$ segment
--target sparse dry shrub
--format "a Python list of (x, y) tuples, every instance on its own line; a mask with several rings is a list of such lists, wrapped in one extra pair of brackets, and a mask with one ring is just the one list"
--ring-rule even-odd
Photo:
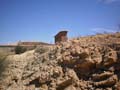
[(18, 45), (17, 47), (16, 45), (15, 52), (16, 54), (20, 54), (25, 52), (27, 49), (24, 47)]

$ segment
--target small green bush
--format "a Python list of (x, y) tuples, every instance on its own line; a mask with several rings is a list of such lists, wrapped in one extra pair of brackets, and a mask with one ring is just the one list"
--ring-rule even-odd
[(18, 45), (17, 47), (16, 45), (15, 52), (16, 54), (20, 54), (25, 52), (27, 49), (24, 47)]

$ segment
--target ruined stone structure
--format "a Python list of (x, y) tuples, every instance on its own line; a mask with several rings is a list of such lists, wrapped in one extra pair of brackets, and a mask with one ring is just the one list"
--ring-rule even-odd
[(55, 36), (55, 43), (64, 42), (66, 42), (68, 40), (67, 35), (67, 31), (61, 31), (56, 35)]

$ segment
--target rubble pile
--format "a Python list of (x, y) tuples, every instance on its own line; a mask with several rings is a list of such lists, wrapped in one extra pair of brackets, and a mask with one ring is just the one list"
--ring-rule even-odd
[[(40, 46), (33, 51), (30, 51), (20, 55), (16, 55), (10, 56), (6, 59), (11, 62), (3, 74), (4, 78), (0, 78), (0, 90), (120, 90), (120, 50), (120, 45), (119, 40), (120, 42), (120, 37), (118, 37), (118, 33), (114, 35), (102, 35), (98, 37), (98, 36), (89, 37), (73, 39), (68, 41), (69, 42), (62, 42), (57, 45), (55, 45), (51, 47)], [(97, 40), (102, 40), (102, 42), (101, 43)]]

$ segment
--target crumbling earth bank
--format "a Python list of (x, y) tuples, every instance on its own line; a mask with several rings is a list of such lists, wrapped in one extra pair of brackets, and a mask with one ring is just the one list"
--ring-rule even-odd
[[(60, 44), (50, 47), (41, 46), (37, 48), (33, 51), (30, 51), (20, 55), (9, 56), (7, 59), (10, 62), (8, 66), (5, 71), (2, 75), (3, 76), (0, 80), (0, 86), (1, 90), (120, 90), (120, 54), (119, 52), (120, 48), (120, 44), (118, 43), (120, 40), (117, 33), (116, 37), (115, 35), (102, 35), (105, 37), (99, 36), (94, 36), (91, 38), (84, 37), (86, 38), (73, 39), (67, 42), (62, 43), (58, 43)], [(98, 40), (102, 40), (102, 44), (98, 42)]]

